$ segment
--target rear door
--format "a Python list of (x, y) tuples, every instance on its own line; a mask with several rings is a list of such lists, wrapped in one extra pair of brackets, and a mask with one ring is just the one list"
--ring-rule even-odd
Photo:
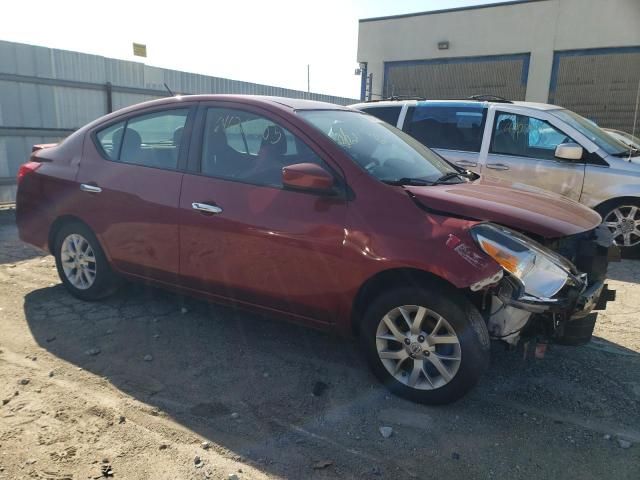
[(106, 126), (98, 127), (87, 136), (77, 179), (83, 193), (82, 202), (75, 206), (77, 215), (89, 225), (97, 235), (115, 267), (127, 273), (157, 280), (173, 282), (179, 270), (178, 227), (179, 195), (187, 153), (188, 135), (196, 108), (182, 103), (179, 107), (151, 109), (119, 119)]
[(459, 167), (480, 173), (479, 158), (486, 118), (486, 109), (483, 105), (476, 102), (456, 103), (434, 103), (418, 102), (415, 108), (410, 110), (404, 121), (403, 130)]
[(198, 116), (198, 129), (190, 150), (190, 165), (194, 171), (185, 175), (180, 203), (182, 225), (180, 234), (181, 256), (181, 273), (189, 287), (214, 295), (289, 313), (309, 321), (332, 322), (337, 308), (335, 292), (340, 290), (341, 249), (343, 241), (347, 203), (343, 195), (330, 196), (284, 189), (281, 180), (283, 166), (297, 163), (310, 162), (319, 164), (334, 174), (338, 185), (343, 183), (340, 173), (327, 165), (319, 152), (309, 145), (303, 133), (292, 124), (259, 108), (229, 103), (209, 103), (202, 106)]
[(555, 158), (555, 148), (562, 143), (574, 143), (576, 142), (559, 127), (550, 115), (545, 115), (544, 112), (524, 114), (518, 109), (501, 105), (495, 107), (491, 120), (491, 135), (486, 140), (488, 150), (485, 159), (483, 174), (488, 177), (506, 180), (513, 183), (530, 185), (560, 194), (578, 201), (582, 191), (584, 181), (585, 165), (584, 160), (572, 161)]

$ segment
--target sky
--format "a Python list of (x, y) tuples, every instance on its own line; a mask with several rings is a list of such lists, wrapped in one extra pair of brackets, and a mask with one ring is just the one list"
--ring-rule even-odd
[[(170, 2), (141, 0), (79, 1), (74, 0), (16, 1), (4, 1), (0, 23), (0, 39), (142, 62), (153, 66), (302, 90), (307, 90), (307, 65), (310, 65), (310, 89), (314, 92), (353, 98), (358, 98), (360, 89), (359, 77), (354, 74), (357, 64), (358, 19), (498, 2), (482, 0), (327, 0), (320, 1), (288, 0), (210, 0), (206, 1), (184, 0)], [(148, 55), (146, 59), (133, 56), (132, 42), (147, 44)]]

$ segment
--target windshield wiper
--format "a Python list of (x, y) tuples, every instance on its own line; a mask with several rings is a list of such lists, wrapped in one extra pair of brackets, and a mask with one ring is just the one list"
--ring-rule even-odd
[(450, 180), (457, 177), (467, 178), (471, 179), (475, 178), (471, 175), (463, 172), (452, 171), (447, 173), (443, 175), (434, 182), (433, 181), (433, 185), (436, 185), (441, 184)]
[(381, 179), (382, 182), (389, 185), (400, 186), (406, 185), (411, 186), (425, 186), (432, 185), (435, 183), (417, 178), (403, 177), (398, 179)]
[(622, 158), (629, 157), (634, 157), (640, 155), (640, 150), (636, 149), (637, 148), (630, 147), (628, 150), (622, 151), (611, 155), (613, 156)]
[(459, 171), (452, 171), (444, 174), (435, 181), (430, 181), (418, 178), (404, 177), (396, 179), (381, 179), (382, 182), (390, 185), (399, 186), (407, 185), (408, 186), (431, 186), (441, 184), (456, 177), (466, 178), (472, 180), (476, 180), (479, 176), (473, 172), (467, 171), (457, 172)]
[(631, 158), (636, 157), (640, 155), (640, 149), (634, 148), (635, 147), (631, 147), (628, 153), (628, 157)]

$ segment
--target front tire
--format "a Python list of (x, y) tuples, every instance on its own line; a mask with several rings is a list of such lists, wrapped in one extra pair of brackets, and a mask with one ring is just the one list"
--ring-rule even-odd
[(603, 219), (603, 223), (612, 233), (615, 242), (625, 257), (634, 258), (640, 258), (640, 200), (634, 199), (622, 199), (609, 201), (601, 205), (596, 209)]
[(465, 395), (477, 382), (488, 366), (490, 354), (490, 341), (485, 323), (477, 309), (455, 289), (436, 286), (421, 288), (410, 287), (393, 289), (379, 296), (368, 308), (362, 320), (360, 338), (369, 364), (376, 377), (394, 393), (410, 400), (427, 404), (445, 404), (453, 402)]
[(54, 241), (54, 255), (59, 276), (68, 291), (77, 298), (88, 301), (95, 301), (106, 297), (115, 292), (118, 286), (118, 280), (112, 271), (105, 255), (96, 237), (88, 227), (78, 222), (71, 222), (62, 226), (56, 234)]

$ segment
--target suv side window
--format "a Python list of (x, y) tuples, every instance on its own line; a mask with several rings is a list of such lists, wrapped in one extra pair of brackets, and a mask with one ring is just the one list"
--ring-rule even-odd
[(209, 176), (239, 181), (259, 185), (282, 187), (282, 167), (300, 163), (315, 163), (326, 167), (324, 163), (307, 145), (281, 126), (267, 118), (240, 110), (213, 107), (207, 109), (204, 125), (201, 159), (201, 173)]
[(532, 117), (504, 112), (496, 112), (491, 144), (490, 153), (510, 155), (544, 159), (555, 159), (555, 148), (562, 143), (575, 142), (571, 138), (546, 121)]
[(396, 127), (402, 107), (400, 104), (399, 106), (381, 107), (374, 107), (364, 108), (360, 110), (374, 116)]
[(173, 109), (171, 110), (151, 113), (130, 118), (125, 121), (116, 123), (96, 133), (96, 137), (103, 153), (109, 160), (144, 166), (175, 170), (177, 167), (179, 150), (182, 143), (182, 134), (188, 117), (189, 109)]
[(480, 152), (486, 116), (486, 109), (482, 107), (431, 105), (418, 105), (415, 109), (408, 125), (405, 129), (409, 134), (428, 147), (471, 152)]

